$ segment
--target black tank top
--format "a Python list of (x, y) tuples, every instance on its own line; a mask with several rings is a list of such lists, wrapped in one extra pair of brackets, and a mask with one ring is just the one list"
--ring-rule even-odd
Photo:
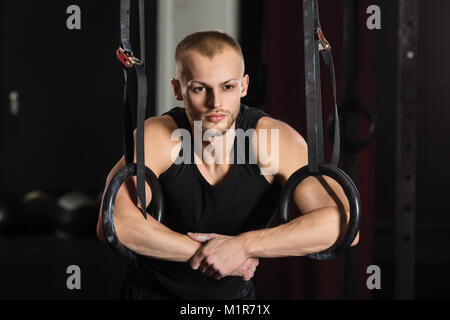
[[(250, 163), (249, 158), (250, 146), (248, 138), (245, 144), (245, 161), (236, 161), (236, 137), (234, 143), (234, 161), (227, 175), (221, 183), (215, 186), (210, 184), (202, 175), (193, 161), (194, 147), (191, 147), (191, 164), (174, 164), (166, 171), (160, 175), (159, 180), (163, 190), (165, 201), (165, 211), (163, 223), (172, 230), (184, 234), (188, 232), (215, 233), (226, 235), (237, 235), (247, 231), (261, 229), (267, 225), (277, 206), (281, 189), (280, 184), (276, 181), (271, 185), (262, 174), (257, 164)], [(231, 276), (218, 280), (192, 269), (188, 263), (171, 262), (143, 257), (138, 257), (134, 263), (134, 274), (137, 280), (154, 289), (162, 288), (183, 299), (229, 299), (244, 291), (248, 284), (239, 277)], [(241, 129), (245, 131), (249, 129), (255, 129), (257, 123), (260, 118), (268, 115), (256, 108), (251, 108), (241, 104), (240, 111), (236, 120), (236, 130)], [(171, 116), (179, 128), (188, 130), (193, 138), (192, 131), (184, 108), (177, 107), (164, 114)], [(182, 149), (178, 157), (183, 155)]]

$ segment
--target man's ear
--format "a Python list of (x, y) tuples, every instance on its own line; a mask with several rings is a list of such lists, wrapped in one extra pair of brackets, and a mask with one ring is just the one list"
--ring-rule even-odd
[(174, 95), (177, 101), (183, 101), (183, 99), (181, 91), (181, 86), (179, 80), (172, 78), (171, 81), (172, 86), (174, 91)]
[(248, 74), (244, 75), (244, 76), (241, 81), (241, 97), (245, 97), (247, 94), (249, 83), (249, 78)]

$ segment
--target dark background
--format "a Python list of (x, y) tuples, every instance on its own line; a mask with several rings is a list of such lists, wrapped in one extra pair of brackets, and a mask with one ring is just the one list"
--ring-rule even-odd
[[(50, 2), (10, 1), (1, 3), (1, 33), (0, 184), (2, 198), (12, 202), (32, 190), (42, 190), (56, 198), (70, 191), (81, 191), (96, 199), (103, 189), (107, 174), (123, 153), (121, 131), (123, 74), (114, 53), (119, 43), (119, 1), (79, 1), (75, 3), (67, 1)], [(397, 89), (398, 1), (380, 0), (375, 1), (361, 0), (357, 26), (359, 31), (358, 58), (355, 62), (358, 77), (358, 96), (378, 116), (376, 136), (370, 145), (357, 155), (357, 183), (364, 207), (359, 246), (352, 251), (358, 260), (350, 281), (355, 288), (351, 295), (345, 294), (344, 258), (319, 262), (304, 258), (262, 259), (255, 280), (259, 299), (395, 299), (395, 252), (396, 120)], [(415, 288), (414, 297), (418, 299), (449, 299), (450, 281), (446, 273), (450, 266), (450, 220), (445, 199), (450, 186), (448, 135), (450, 88), (447, 78), (450, 67), (445, 58), (450, 45), (444, 38), (450, 22), (445, 15), (450, 9), (450, 2), (443, 0), (425, 1), (420, 2), (419, 33), (419, 78), (416, 132), (417, 146), (416, 153)], [(52, 226), (38, 230), (38, 225), (22, 220), (10, 236), (0, 226), (0, 299), (115, 299), (118, 295), (127, 264), (95, 238), (95, 222), (98, 211), (92, 210), (92, 232), (79, 236), (62, 236)], [(291, 0), (240, 0), (240, 39), (252, 83), (244, 103), (259, 107), (272, 116), (286, 122), (306, 137), (304, 82), (303, 29), (301, 1)], [(320, 0), (321, 22), (327, 38), (333, 46), (339, 104), (346, 98), (345, 84), (350, 80), (345, 74), (344, 54), (353, 48), (344, 45), (344, 0)], [(146, 63), (151, 97), (155, 87), (155, 29), (156, 1), (146, 1), (147, 25)], [(82, 29), (74, 31), (66, 29), (66, 9), (71, 3), (82, 7)], [(69, 291), (66, 286), (66, 267), (79, 264), (82, 272), (82, 289)], [(382, 30), (367, 30), (365, 9), (372, 4), (380, 5)], [(368, 290), (366, 268), (373, 264), (381, 267), (381, 290)], [(324, 119), (329, 119), (332, 103), (327, 74), (322, 67)], [(10, 113), (9, 93), (14, 90), (19, 93), (20, 111), (16, 116)], [(359, 135), (364, 135), (368, 124), (360, 119)], [(325, 137), (327, 160), (331, 152), (331, 141)], [(148, 115), (154, 115), (154, 100), (149, 100)], [(16, 210), (14, 216), (20, 216), (20, 209)]]

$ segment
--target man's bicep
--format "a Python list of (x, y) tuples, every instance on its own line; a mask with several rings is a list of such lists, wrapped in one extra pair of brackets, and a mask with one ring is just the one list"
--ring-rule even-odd
[[(130, 177), (125, 181), (124, 186), (124, 191), (123, 196), (127, 197), (128, 200), (132, 202), (135, 206), (139, 206), (137, 199), (137, 176), (132, 176), (134, 177)], [(152, 193), (150, 188), (147, 182), (145, 182), (146, 207), (147, 205), (147, 208), (152, 199)]]
[[(348, 202), (341, 186), (333, 179), (327, 176), (310, 176), (301, 182), (296, 188), (293, 195), (294, 200), (300, 211), (304, 214), (320, 208), (329, 207), (336, 207), (348, 210)], [(280, 163), (279, 176), (280, 182), (284, 185), (287, 180), (299, 169), (308, 164), (308, 147), (306, 142), (301, 135), (289, 126), (283, 125), (280, 131)]]
[(341, 186), (333, 179), (327, 176), (310, 176), (298, 185), (293, 195), (295, 203), (302, 214), (305, 214), (318, 209), (326, 207), (337, 207), (338, 209), (348, 211), (349, 209), (349, 204), (345, 194)]
[[(116, 196), (116, 202), (120, 202), (124, 200), (124, 201), (138, 206), (137, 197), (137, 180), (136, 176), (131, 176), (124, 181), (120, 187)], [(108, 175), (106, 183), (105, 190), (119, 170), (123, 168), (126, 165), (124, 156), (119, 161), (113, 168)], [(146, 181), (145, 185), (146, 195), (146, 205), (148, 206), (151, 201), (152, 197), (151, 189)]]
[(258, 143), (258, 166), (263, 170), (270, 172), (270, 175), (274, 175), (280, 183), (284, 186), (289, 177), (297, 170), (307, 164), (307, 146), (306, 142), (298, 132), (287, 124), (282, 121), (266, 118), (258, 124), (257, 131)]

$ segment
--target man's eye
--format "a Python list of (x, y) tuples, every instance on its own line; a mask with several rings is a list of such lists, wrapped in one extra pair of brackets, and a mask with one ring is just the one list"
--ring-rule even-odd
[(223, 87), (227, 90), (230, 90), (234, 88), (234, 86), (232, 85), (226, 85)]
[(206, 89), (203, 87), (197, 87), (193, 89), (195, 90), (193, 91), (198, 92), (204, 92)]

